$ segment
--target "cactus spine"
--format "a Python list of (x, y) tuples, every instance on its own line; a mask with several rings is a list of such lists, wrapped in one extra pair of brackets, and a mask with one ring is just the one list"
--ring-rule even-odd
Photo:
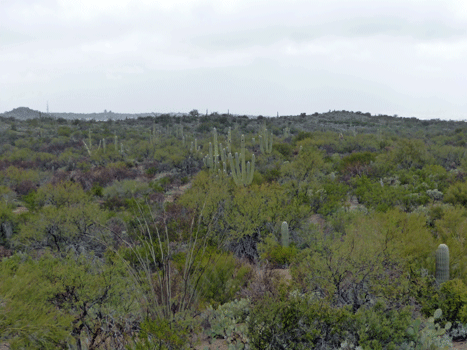
[(441, 284), (449, 280), (449, 247), (445, 244), (440, 244), (436, 251), (436, 268), (435, 277), (438, 284)]
[(290, 242), (288, 226), (288, 222), (284, 221), (281, 226), (281, 242), (283, 247), (288, 247)]

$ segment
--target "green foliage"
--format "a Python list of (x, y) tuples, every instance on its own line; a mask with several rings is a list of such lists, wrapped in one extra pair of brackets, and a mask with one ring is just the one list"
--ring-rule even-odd
[(241, 287), (247, 283), (247, 278), (250, 277), (251, 271), (251, 267), (240, 265), (231, 254), (223, 253), (213, 255), (212, 259), (212, 263), (207, 266), (200, 277), (199, 286), (198, 286), (200, 295), (208, 302), (214, 306), (228, 302), (232, 300)]
[(301, 295), (297, 293), (286, 294), (282, 293), (279, 297), (274, 297), (267, 295), (252, 307), (248, 324), (248, 337), (252, 349), (277, 349), (281, 348), (294, 349), (310, 349), (323, 344), (336, 347), (344, 340), (352, 323), (352, 315), (347, 308), (334, 308), (322, 301), (317, 299), (312, 295)]
[(41, 249), (46, 247), (62, 253), (70, 249), (77, 251), (91, 249), (101, 254), (105, 251), (104, 242), (109, 241), (106, 237), (108, 232), (104, 227), (106, 219), (106, 213), (100, 209), (98, 204), (90, 202), (89, 196), (83, 191), (79, 185), (71, 183), (63, 183), (56, 186), (45, 186), (38, 190), (37, 194), (34, 198), (35, 211), (31, 213), (28, 220), (20, 225), (18, 234), (14, 238), (13, 243), (18, 247), (29, 249)]
[(444, 201), (448, 203), (455, 205), (459, 204), (463, 206), (467, 206), (467, 182), (457, 182), (448, 187), (444, 196)]
[[(63, 300), (52, 310), (43, 302), (45, 291), (58, 289), (54, 279), (76, 290), (97, 279), (97, 271), (105, 271), (102, 264), (108, 244), (115, 247), (132, 273), (132, 282), (130, 299), (141, 302), (137, 311), (130, 308), (120, 312), (112, 302), (101, 313), (116, 322), (116, 316), (131, 320), (120, 329), (143, 329), (132, 345), (153, 348), (182, 348), (188, 343), (196, 323), (191, 319), (192, 311), (202, 312), (207, 302), (217, 305), (233, 299), (253, 276), (248, 269), (215, 245), (254, 262), (267, 260), (277, 266), (289, 265), (293, 278), (288, 284), (299, 287), (301, 298), (320, 305), (311, 316), (302, 311), (286, 316), (289, 304), (298, 309), (291, 296), (263, 298), (270, 282), (256, 279), (243, 292), (253, 294), (254, 307), (278, 300), (283, 310), (267, 317), (286, 320), (281, 326), (272, 326), (272, 330), (291, 328), (294, 321), (319, 333), (311, 341), (298, 332), (298, 338), (306, 340), (300, 346), (284, 334), (276, 336), (297, 349), (312, 344), (337, 348), (347, 339), (347, 346), (376, 349), (398, 346), (403, 350), (402, 337), (416, 348), (426, 346), (404, 336), (405, 305), (413, 305), (427, 317), (441, 306), (446, 316), (437, 322), (464, 318), (464, 286), (450, 281), (439, 290), (434, 282), (436, 245), (443, 243), (450, 247), (450, 275), (467, 284), (467, 211), (465, 127), (453, 121), (423, 121), (357, 112), (336, 111), (308, 116), (291, 116), (269, 119), (213, 114), (204, 117), (193, 111), (189, 116), (163, 116), (101, 122), (43, 118), (26, 121), (0, 118), (0, 181), (0, 255), (9, 255), (14, 248), (34, 257), (49, 249), (63, 258), (64, 271), (76, 281), (76, 285), (54, 267), (41, 262), (37, 266), (23, 257), (28, 272), (15, 276), (19, 282), (40, 287), (37, 296), (31, 295), (31, 304), (57, 318), (48, 320), (22, 314), (16, 317), (31, 317), (31, 329), (25, 320), (20, 326), (17, 340), (9, 333), (8, 343), (19, 342), (18, 348), (57, 348), (78, 345), (78, 338), (70, 338), (72, 324), (61, 322), (67, 317), (76, 317), (77, 310), (90, 300), (80, 296), (78, 301)], [(247, 158), (261, 149), (269, 151), (271, 131), (277, 135), (292, 124), (294, 137), (272, 145), (274, 151), (256, 159), (256, 171), (249, 171), (250, 186), (237, 186), (230, 178), (202, 171), (199, 153), (189, 152), (187, 145), (194, 141), (206, 151), (213, 127), (217, 127), (219, 142), (226, 138), (231, 148), (242, 147)], [(64, 262), (68, 252), (96, 252), (86, 268), (90, 271), (89, 281), (81, 281), (82, 263)], [(227, 315), (222, 322), (237, 328), (232, 333), (230, 347), (242, 348), (247, 345), (239, 331), (243, 326)], [(285, 219), (292, 227), (295, 246), (281, 247), (281, 224)], [(441, 340), (420, 320), (417, 331), (425, 332), (432, 348)], [(165, 201), (169, 188), (190, 183), (174, 191), (183, 193), (171, 204)], [(263, 134), (269, 145), (259, 142), (257, 131), (263, 129), (266, 120), (270, 131)], [(6, 299), (0, 292), (0, 308), (17, 303), (15, 298)], [(98, 140), (112, 141), (115, 134), (117, 142), (116, 148), (108, 141), (105, 153)], [(146, 214), (150, 223), (133, 216), (134, 212)], [(108, 342), (121, 335), (114, 329), (105, 346), (112, 347)], [(334, 327), (340, 327), (335, 336), (322, 335)], [(188, 242), (197, 242), (196, 252), (187, 247)], [(14, 315), (13, 309), (8, 309), (2, 321)], [(87, 336), (83, 335), (81, 347), (89, 347)], [(45, 279), (47, 269), (53, 272), (55, 278)], [(200, 215), (197, 226), (189, 213)], [(242, 132), (246, 140), (257, 139), (241, 146)], [(203, 255), (191, 260), (189, 251)], [(345, 318), (333, 317), (339, 313), (349, 313)], [(159, 180), (158, 172), (171, 174)], [(226, 336), (227, 326), (216, 336)], [(108, 325), (102, 324), (96, 329), (107, 330)], [(55, 319), (58, 328), (48, 327)], [(89, 144), (90, 152), (83, 145), (83, 139)], [(36, 319), (46, 325), (42, 331)], [(91, 146), (88, 130), (93, 130)], [(33, 335), (25, 341), (27, 330)], [(242, 170), (234, 173), (243, 179)], [(89, 319), (85, 326), (93, 329)], [(25, 308), (18, 303), (18, 312)], [(394, 312), (402, 311), (399, 319)]]
[(351, 305), (355, 311), (372, 301), (380, 298), (389, 304), (394, 303), (398, 304), (409, 298), (409, 287), (407, 279), (403, 272), (405, 268), (419, 269), (433, 253), (433, 240), (430, 233), (425, 226), (423, 216), (410, 215), (397, 211), (385, 213), (369, 216), (362, 214), (357, 215), (343, 228), (345, 232), (329, 235), (319, 236), (315, 239), (315, 243), (308, 249), (303, 251), (296, 260), (297, 264), (291, 266), (292, 277), (306, 290), (316, 290), (332, 299), (334, 304), (341, 305)]
[(249, 341), (247, 335), (247, 325), (244, 323), (249, 321), (250, 305), (250, 300), (245, 298), (238, 300), (234, 300), (228, 303), (221, 305), (216, 309), (209, 307), (207, 309), (204, 318), (210, 324), (210, 328), (206, 332), (211, 339), (219, 338), (226, 339), (229, 344), (235, 345), (237, 349), (242, 349), (248, 346)]
[(266, 251), (262, 254), (261, 259), (266, 260), (274, 266), (281, 266), (281, 267), (290, 265), (295, 259), (298, 253), (297, 249), (293, 246), (284, 247), (284, 246), (277, 245)]
[(72, 131), (70, 127), (64, 126), (60, 126), (57, 131), (58, 135), (61, 136), (69, 137), (70, 136)]
[(94, 184), (92, 188), (91, 187), (91, 192), (93, 196), (99, 197), (103, 197), (103, 187), (97, 184)]
[(96, 347), (109, 340), (112, 345), (114, 340), (124, 335), (118, 330), (126, 327), (127, 322), (133, 322), (127, 315), (134, 311), (132, 307), (134, 299), (128, 294), (131, 290), (124, 266), (109, 256), (107, 263), (101, 261), (97, 262), (93, 256), (69, 254), (64, 260), (45, 253), (38, 261), (16, 255), (0, 263), (0, 296), (2, 300), (0, 316), (0, 334), (15, 348), (41, 349), (64, 348), (66, 344), (86, 344)]
[(449, 247), (450, 269), (450, 278), (461, 278), (465, 284), (467, 281), (467, 240), (467, 212), (466, 208), (459, 206), (454, 207), (449, 207), (442, 211), (442, 217), (434, 222), (435, 231), (440, 238), (440, 241)]
[(401, 139), (393, 150), (390, 151), (389, 156), (389, 161), (394, 165), (398, 167), (403, 169), (416, 168), (421, 168), (430, 162), (430, 157), (423, 141), (418, 139)]
[(351, 171), (352, 169), (350, 168), (356, 168), (361, 167), (365, 165), (368, 165), (376, 159), (376, 154), (371, 152), (356, 152), (342, 158), (340, 166), (340, 170), (343, 172)]
[(399, 310), (388, 308), (382, 301), (378, 301), (375, 305), (359, 309), (355, 315), (356, 327), (356, 331), (359, 346), (364, 350), (380, 350), (384, 349), (393, 350), (398, 350), (404, 342), (410, 339), (407, 330), (410, 324), (411, 318), (411, 311), (409, 307)]
[(451, 325), (450, 323), (446, 324), (444, 328), (441, 328), (440, 325), (435, 323), (436, 320), (441, 318), (442, 314), (441, 309), (437, 309), (432, 317), (429, 318), (424, 322), (419, 318), (412, 321), (410, 326), (407, 331), (409, 335), (414, 339), (402, 346), (401, 349), (414, 350), (446, 350), (453, 349), (452, 343), (449, 337), (445, 335), (446, 331), (450, 329)]
[(147, 183), (135, 180), (131, 180), (127, 179), (129, 180), (116, 181), (110, 186), (106, 187), (103, 191), (103, 198), (109, 198), (116, 197), (129, 199), (135, 197), (144, 197), (151, 193), (152, 190), (149, 184)]
[(439, 292), (440, 298), (440, 307), (443, 312), (443, 320), (453, 323), (467, 323), (467, 286), (459, 279), (454, 279), (446, 282), (442, 284)]
[(286, 158), (288, 158), (292, 155), (293, 149), (294, 148), (290, 145), (286, 143), (282, 143), (278, 144), (274, 144), (272, 149), (278, 152), (283, 156)]
[(300, 131), (297, 136), (295, 136), (293, 140), (295, 144), (296, 143), (300, 141), (304, 140), (308, 138), (313, 138), (313, 134), (310, 132), (308, 132)]
[(151, 320), (147, 319), (141, 323), (141, 329), (136, 338), (133, 345), (128, 347), (129, 349), (140, 350), (164, 350), (189, 349), (188, 341), (190, 334), (190, 328), (182, 323), (174, 321), (171, 322), (166, 319), (159, 319)]
[(43, 273), (33, 261), (22, 263), (21, 257), (17, 255), (0, 263), (0, 305), (0, 333), (3, 340), (8, 340), (13, 349), (27, 348), (32, 349), (51, 349), (63, 347), (72, 341), (70, 334), (72, 317), (57, 308), (47, 300), (53, 297), (56, 291), (48, 280), (40, 278)]
[(258, 250), (260, 254), (261, 259), (277, 267), (282, 267), (290, 265), (294, 261), (298, 254), (298, 249), (293, 245), (288, 246), (280, 245), (276, 239), (272, 235), (268, 235), (262, 242), (258, 244)]

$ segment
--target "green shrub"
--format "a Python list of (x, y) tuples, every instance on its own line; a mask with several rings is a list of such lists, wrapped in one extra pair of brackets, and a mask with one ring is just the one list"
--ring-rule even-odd
[(443, 311), (443, 320), (454, 323), (457, 322), (463, 323), (467, 323), (467, 286), (459, 279), (453, 279), (446, 282), (441, 285), (440, 294), (440, 307)]
[(217, 253), (213, 258), (213, 263), (209, 265), (201, 276), (199, 287), (200, 293), (203, 298), (210, 303), (216, 305), (223, 304), (234, 299), (235, 295), (246, 282), (251, 270), (251, 268), (247, 266), (242, 266), (238, 263), (233, 255), (229, 253)]
[(180, 322), (173, 321), (171, 322), (166, 319), (159, 319), (151, 320), (147, 319), (140, 325), (141, 329), (136, 338), (133, 345), (129, 347), (129, 349), (140, 350), (160, 350), (183, 349), (190, 349), (188, 343), (190, 335), (190, 327)]
[(453, 349), (452, 342), (449, 336), (444, 333), (450, 329), (451, 325), (450, 323), (446, 324), (444, 329), (434, 322), (442, 317), (442, 313), (441, 309), (437, 309), (434, 313), (434, 316), (429, 318), (424, 322), (419, 318), (412, 321), (411, 324), (407, 330), (407, 333), (412, 337), (411, 341), (403, 344), (400, 348), (402, 350), (446, 350)]
[(226, 339), (229, 344), (235, 344), (237, 348), (244, 348), (249, 342), (247, 335), (248, 326), (244, 323), (249, 320), (250, 306), (250, 299), (240, 299), (221, 305), (215, 311), (211, 306), (209, 306), (205, 315), (205, 319), (210, 325), (206, 332), (211, 339), (219, 338)]
[(404, 308), (400, 310), (387, 308), (383, 301), (378, 301), (374, 306), (361, 308), (355, 315), (356, 319), (358, 342), (359, 346), (364, 350), (383, 350), (381, 349), (393, 350), (400, 349), (401, 344), (409, 340), (410, 338), (407, 332), (411, 319), (411, 311), (409, 307)]
[(280, 153), (282, 155), (287, 158), (291, 156), (292, 155), (293, 147), (290, 145), (285, 143), (281, 143), (279, 144), (273, 144), (273, 149)]
[(267, 295), (252, 308), (248, 324), (248, 337), (252, 349), (313, 349), (317, 345), (326, 345), (330, 348), (337, 348), (347, 336), (353, 318), (348, 308), (334, 308), (322, 300), (318, 300), (311, 294), (302, 295), (298, 293), (283, 294), (277, 298)]
[(292, 245), (288, 247), (278, 245), (270, 248), (262, 254), (261, 258), (266, 260), (273, 265), (279, 267), (290, 265), (299, 252), (296, 247)]

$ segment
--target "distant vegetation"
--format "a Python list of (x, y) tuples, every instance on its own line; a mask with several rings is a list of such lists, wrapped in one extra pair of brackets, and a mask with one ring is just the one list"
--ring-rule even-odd
[(358, 112), (339, 111), (272, 118), (218, 114), (200, 115), (196, 109), (185, 115), (144, 115), (129, 119), (99, 121), (40, 114), (30, 119), (31, 110), (19, 109), (0, 116), (0, 260), (0, 344), (7, 343), (14, 349), (156, 349), (209, 348), (215, 339), (223, 339), (234, 349), (451, 349), (453, 340), (467, 339), (467, 123), (437, 120), (424, 121)]

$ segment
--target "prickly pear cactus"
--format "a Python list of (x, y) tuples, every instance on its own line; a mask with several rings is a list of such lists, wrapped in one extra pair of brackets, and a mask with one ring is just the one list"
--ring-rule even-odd
[(435, 277), (438, 284), (441, 284), (449, 280), (449, 247), (445, 244), (440, 244), (437, 249), (436, 254), (436, 268)]

